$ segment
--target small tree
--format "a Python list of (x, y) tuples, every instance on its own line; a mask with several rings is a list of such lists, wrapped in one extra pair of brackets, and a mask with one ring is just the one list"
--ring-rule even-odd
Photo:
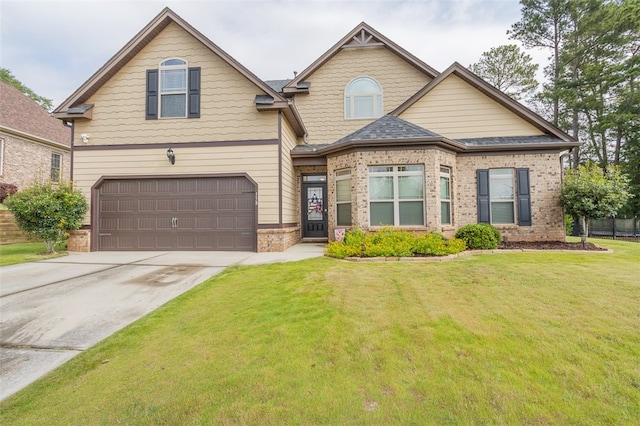
[(55, 253), (55, 246), (68, 237), (68, 231), (80, 228), (84, 216), (88, 208), (87, 201), (79, 191), (75, 190), (69, 181), (55, 185), (48, 183), (36, 183), (8, 197), (5, 204), (15, 217), (18, 227), (27, 233), (43, 240), (46, 246), (47, 253)]
[(620, 172), (618, 168), (613, 166), (608, 168), (606, 173), (594, 163), (589, 163), (574, 169), (567, 170), (561, 192), (560, 202), (568, 214), (579, 216), (582, 230), (582, 243), (586, 242), (589, 229), (589, 221), (593, 218), (602, 218), (615, 216), (633, 195), (629, 190), (628, 178)]

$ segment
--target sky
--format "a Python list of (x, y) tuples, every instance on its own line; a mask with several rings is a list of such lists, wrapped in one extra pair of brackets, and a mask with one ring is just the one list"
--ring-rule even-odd
[[(507, 30), (521, 18), (519, 0), (371, 0), (367, 1), (311, 0), (136, 0), (128, 1), (84, 0), (0, 0), (0, 67), (9, 69), (16, 78), (39, 95), (53, 100), (53, 105), (58, 106), (88, 79), (165, 7), (170, 8), (213, 42), (263, 80), (292, 78), (294, 71), (302, 71), (355, 27), (363, 21), (437, 70), (442, 71), (456, 61), (466, 66), (478, 61), (483, 52), (503, 44), (516, 43), (507, 37)], [(543, 53), (528, 51), (543, 68), (545, 57)]]

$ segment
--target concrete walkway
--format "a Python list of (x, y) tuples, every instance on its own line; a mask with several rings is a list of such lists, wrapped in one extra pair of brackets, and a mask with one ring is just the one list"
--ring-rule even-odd
[(0, 400), (4, 399), (46, 374), (93, 345), (231, 265), (251, 265), (302, 260), (323, 255), (325, 244), (299, 244), (284, 252), (277, 253), (227, 252), (109, 252), (73, 253), (69, 256), (0, 268)]

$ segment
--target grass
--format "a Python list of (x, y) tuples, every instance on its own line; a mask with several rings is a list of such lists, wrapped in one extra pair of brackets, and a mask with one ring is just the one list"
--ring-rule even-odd
[(423, 263), (406, 262), (356, 263), (324, 258), (292, 263), (244, 267), (232, 267), (71, 360), (54, 372), (0, 404), (2, 425), (25, 424), (333, 424), (635, 424), (640, 416), (640, 283), (638, 279), (640, 244), (591, 240), (616, 251), (612, 254), (580, 253), (508, 253), (465, 256), (449, 262)]
[(4, 245), (0, 245), (0, 266), (4, 266), (22, 263), (32, 262), (47, 259), (64, 256), (67, 255), (66, 251), (59, 248), (56, 250), (61, 250), (54, 254), (45, 255), (46, 249), (44, 242), (33, 242), (31, 243), (20, 243)]

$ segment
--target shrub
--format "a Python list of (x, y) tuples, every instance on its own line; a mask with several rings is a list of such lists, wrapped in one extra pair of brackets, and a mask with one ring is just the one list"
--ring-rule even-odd
[(411, 257), (417, 255), (439, 256), (458, 253), (465, 250), (466, 246), (464, 241), (457, 239), (446, 240), (443, 236), (437, 233), (432, 233), (422, 237), (418, 237), (406, 231), (389, 228), (383, 228), (382, 230), (372, 233), (366, 233), (357, 229), (346, 232), (343, 242), (333, 242), (328, 245), (327, 254), (335, 258), (356, 257)]
[(470, 224), (464, 226), (457, 231), (455, 237), (464, 241), (468, 249), (496, 249), (501, 240), (501, 234), (495, 227), (489, 224)]
[(69, 230), (79, 229), (83, 218), (87, 210), (88, 206), (84, 196), (78, 191), (73, 189), (72, 184), (63, 182), (55, 186), (50, 183), (37, 183), (10, 196), (5, 203), (14, 214), (16, 223), (20, 229), (43, 240), (49, 253), (55, 252), (55, 246), (67, 238)]
[(0, 203), (4, 203), (5, 199), (9, 196), (16, 193), (18, 189), (16, 185), (10, 183), (6, 183), (2, 182), (1, 184), (0, 182)]

